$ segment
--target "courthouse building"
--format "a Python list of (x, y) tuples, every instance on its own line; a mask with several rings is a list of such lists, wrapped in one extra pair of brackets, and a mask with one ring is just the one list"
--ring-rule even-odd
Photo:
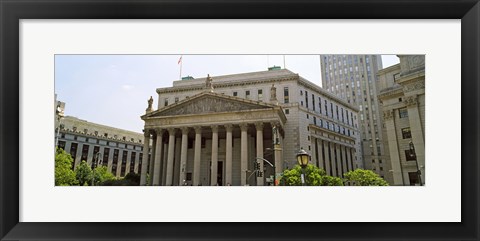
[[(267, 71), (201, 78), (185, 77), (174, 82), (172, 87), (157, 89), (158, 97), (158, 109), (153, 109), (153, 97), (149, 100), (145, 115), (141, 116), (145, 123), (143, 146), (143, 163), (150, 163), (150, 167), (142, 164), (141, 173), (141, 185), (145, 185), (148, 171), (152, 185), (270, 185), (284, 169), (293, 167), (296, 163), (295, 155), (302, 148), (312, 155), (311, 163), (324, 169), (328, 175), (342, 177), (345, 172), (363, 167), (358, 149), (359, 140), (357, 108), (289, 70), (272, 67)], [(259, 169), (260, 176), (254, 175), (254, 161), (262, 162)], [(148, 145), (151, 141), (152, 147), (150, 159), (148, 153)]]
[(381, 103), (381, 108), (383, 112), (384, 126), (384, 139), (388, 140), (388, 149), (391, 162), (394, 185), (417, 185), (425, 183), (425, 72), (425, 55), (398, 55), (400, 62), (399, 64), (383, 69), (378, 72), (380, 92), (378, 98)]
[(58, 114), (63, 112), (66, 104), (60, 101), (56, 101), (57, 105), (55, 136), (56, 145), (70, 154), (74, 161), (72, 169), (76, 168), (82, 161), (86, 161), (89, 165), (93, 167), (95, 163), (107, 167), (109, 171), (118, 177), (122, 177), (131, 172), (137, 173), (142, 168), (143, 150), (143, 134), (90, 122), (70, 116), (59, 116)]

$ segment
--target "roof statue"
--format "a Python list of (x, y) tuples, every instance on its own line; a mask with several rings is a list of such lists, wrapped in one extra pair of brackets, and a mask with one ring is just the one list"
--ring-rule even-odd
[(150, 112), (154, 111), (153, 110), (152, 103), (153, 105), (153, 100), (152, 95), (148, 101), (148, 106), (146, 110), (147, 113)]
[(270, 91), (270, 101), (273, 105), (274, 104), (278, 105), (277, 95), (276, 90), (276, 88), (273, 83)]
[(213, 88), (214, 90), (212, 82), (214, 80), (210, 77), (209, 73), (206, 79), (205, 88), (206, 89), (211, 91), (209, 92), (213, 92)]

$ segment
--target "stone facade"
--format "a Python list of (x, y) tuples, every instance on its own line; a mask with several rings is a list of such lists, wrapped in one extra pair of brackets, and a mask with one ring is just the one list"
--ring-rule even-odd
[[(341, 177), (344, 172), (362, 167), (358, 152), (359, 133), (357, 129), (358, 109), (291, 71), (275, 69), (268, 71), (174, 81), (173, 87), (157, 89), (158, 97), (158, 110), (147, 109), (146, 114), (141, 117), (145, 122), (144, 142), (153, 141), (152, 159), (144, 154), (145, 162), (151, 162), (151, 170), (141, 170), (141, 184), (146, 185), (146, 172), (154, 173), (151, 185), (271, 185), (274, 177), (281, 173), (285, 168), (293, 167), (296, 163), (295, 155), (301, 147), (312, 155), (312, 164), (325, 168), (328, 174)], [(268, 160), (260, 167), (263, 177), (252, 176), (254, 161), (261, 159)]]
[(138, 173), (142, 166), (143, 136), (142, 134), (98, 124), (79, 119), (75, 117), (67, 116), (59, 120), (58, 125), (55, 130), (58, 146), (71, 155), (74, 160), (72, 168), (76, 168), (82, 160), (86, 160), (88, 164), (93, 167), (96, 160), (99, 165), (107, 166), (108, 170), (118, 177), (123, 176), (130, 172)]
[[(391, 170), (394, 185), (421, 185), (425, 184), (425, 55), (399, 55), (400, 63), (382, 70), (378, 71), (379, 83), (382, 89), (378, 98), (381, 103), (384, 121), (384, 138), (388, 140), (388, 148), (391, 161)], [(413, 144), (414, 152), (410, 153), (410, 142)]]
[(376, 75), (378, 70), (382, 68), (382, 61), (380, 55), (321, 55), (322, 81), (322, 87), (350, 103), (359, 108), (359, 127), (361, 142), (356, 143), (359, 145), (361, 157), (363, 161), (365, 169), (374, 171), (388, 182), (393, 183), (390, 173), (388, 171), (390, 166), (389, 162), (388, 150), (385, 146), (386, 141), (381, 132), (382, 114), (377, 97), (380, 90)]

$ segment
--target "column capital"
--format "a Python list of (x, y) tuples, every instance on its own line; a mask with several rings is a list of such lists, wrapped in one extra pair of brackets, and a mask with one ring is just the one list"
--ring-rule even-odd
[(169, 135), (175, 135), (175, 128), (174, 128), (170, 127), (172, 128), (167, 128)]
[(408, 108), (409, 107), (416, 106), (418, 101), (418, 99), (416, 95), (412, 96), (410, 96), (405, 99), (405, 102)]
[(180, 129), (183, 135), (184, 134), (188, 134), (189, 130), (189, 127), (181, 127)]
[(254, 124), (256, 128), (257, 132), (259, 130), (263, 130), (263, 122), (255, 122)]
[(275, 126), (279, 126), (278, 127), (280, 126), (280, 122), (276, 121), (273, 121), (269, 123), (273, 126), (271, 127)]
[(248, 123), (241, 123), (239, 124), (241, 131), (247, 131), (248, 127)]
[(211, 126), (212, 132), (218, 132), (218, 125), (213, 125)]
[(233, 124), (225, 124), (224, 126), (227, 132), (231, 132), (233, 129)]
[(148, 129), (144, 129), (144, 137), (145, 137), (148, 138), (146, 137), (150, 138), (150, 130)]
[(156, 128), (155, 131), (157, 135), (163, 135), (163, 134), (165, 130), (161, 128)]
[(383, 116), (384, 120), (389, 120), (393, 118), (394, 114), (393, 112), (395, 111), (391, 110), (386, 110), (383, 112)]
[(196, 134), (200, 134), (202, 129), (202, 127), (200, 126), (197, 126), (193, 127), (195, 131)]

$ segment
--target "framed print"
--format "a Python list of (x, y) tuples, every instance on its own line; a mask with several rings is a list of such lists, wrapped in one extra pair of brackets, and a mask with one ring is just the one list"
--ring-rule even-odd
[[(22, 1), (0, 0), (1, 24), (1, 90), (0, 127), (1, 216), (0, 235), (2, 240), (50, 239), (65, 240), (182, 240), (213, 239), (264, 240), (268, 239), (307, 240), (478, 240), (478, 108), (479, 24), (480, 6), (478, 1), (334, 1), (165, 1), (161, 0), (137, 1)], [(392, 98), (382, 95), (383, 106), (409, 106), (422, 102), (428, 107), (419, 118), (427, 118), (426, 142), (418, 142), (420, 125), (405, 126), (389, 133), (406, 145), (397, 145), (407, 164), (389, 169), (399, 187), (277, 187), (244, 187), (260, 183), (277, 186), (277, 167), (285, 164), (265, 157), (265, 165), (234, 166), (235, 173), (246, 173), (245, 177), (224, 171), (228, 162), (223, 138), (228, 139), (229, 128), (211, 128), (212, 140), (202, 140), (202, 128), (191, 128), (191, 136), (171, 135), (172, 124), (184, 123), (176, 119), (162, 118), (173, 113), (188, 114), (203, 103), (202, 111), (226, 113), (221, 120), (228, 120), (234, 108), (236, 116), (247, 108), (268, 120), (267, 124), (234, 127), (232, 147), (237, 149), (243, 164), (244, 153), (257, 147), (257, 156), (264, 156), (263, 147), (271, 144), (272, 157), (286, 134), (283, 123), (292, 113), (277, 108), (274, 101), (281, 96), (283, 103), (305, 95), (298, 107), (310, 104), (334, 111), (334, 104), (322, 106), (326, 93), (273, 85), (253, 91), (240, 89), (246, 100), (241, 99), (214, 80), (231, 78), (216, 73), (202, 72), (202, 94), (184, 97), (165, 96), (176, 89), (159, 87), (154, 77), (150, 88), (163, 97), (155, 100), (166, 108), (153, 110), (154, 98), (144, 95), (138, 117), (145, 121), (144, 134), (119, 137), (77, 124), (69, 125), (64, 117), (55, 131), (51, 122), (62, 112), (50, 106), (63, 107), (53, 97), (62, 86), (62, 78), (77, 81), (69, 94), (80, 93), (98, 103), (90, 109), (100, 117), (101, 104), (119, 105), (126, 112), (128, 95), (113, 97), (113, 85), (124, 91), (135, 90), (135, 84), (119, 81), (121, 73), (138, 79), (151, 77), (118, 71), (120, 65), (103, 60), (121, 58), (144, 68), (143, 56), (164, 57), (180, 70), (178, 86), (197, 81), (191, 76), (182, 75), (182, 65), (195, 58), (220, 56), (224, 58), (248, 54), (257, 56), (267, 63), (268, 71), (255, 73), (256, 77), (268, 82), (262, 75), (287, 72), (275, 64), (273, 59), (283, 57), (283, 69), (295, 64), (287, 60), (299, 56), (315, 55), (316, 66), (337, 76), (336, 67), (358, 59), (345, 57), (335, 63), (322, 55), (391, 54), (400, 56), (400, 63), (377, 75), (380, 80), (398, 68), (409, 77), (403, 90), (428, 89), (426, 96), (413, 99), (402, 95), (396, 88)], [(131, 160), (143, 160), (140, 155), (148, 159), (149, 143), (155, 143), (151, 153), (155, 160), (183, 161), (184, 165), (176, 164), (180, 176), (166, 170), (165, 174), (137, 175), (140, 186), (116, 187), (95, 187), (108, 182), (95, 181), (95, 164), (101, 165), (118, 176), (145, 172), (151, 168)], [(80, 179), (77, 173), (75, 187), (66, 187), (53, 176), (49, 142), (79, 155), (72, 165), (93, 169), (90, 179)], [(329, 158), (345, 162), (330, 162), (329, 175), (355, 166), (353, 153), (348, 160), (346, 147), (337, 143), (350, 142), (334, 137), (344, 126), (327, 125), (327, 136), (336, 145), (328, 150)], [(115, 70), (110, 90), (102, 94), (111, 96), (111, 102), (103, 103), (94, 93), (102, 83), (84, 74), (81, 65), (93, 70), (106, 65), (107, 71)], [(73, 133), (91, 139), (115, 142), (109, 157), (105, 148), (73, 148), (64, 136)], [(183, 150), (191, 149), (191, 156), (205, 146), (212, 147), (210, 166), (195, 166), (197, 162), (181, 156)], [(315, 163), (321, 164), (319, 144), (315, 141), (315, 146), (306, 145), (304, 151), (285, 158), (298, 158), (298, 163), (311, 152)], [(309, 141), (323, 138), (324, 124), (303, 126)], [(416, 113), (401, 107), (398, 112), (384, 112), (381, 118), (399, 120)], [(336, 117), (355, 110), (346, 101), (350, 94), (340, 92), (345, 100), (338, 100)], [(314, 183), (313, 178), (298, 169), (299, 179), (291, 182), (299, 186)], [(335, 80), (323, 84), (332, 91), (346, 84)], [(208, 72), (218, 62), (195, 63)], [(305, 118), (317, 123), (315, 112), (306, 112)], [(377, 59), (364, 56), (357, 61), (369, 63)], [(146, 183), (161, 184), (166, 179), (164, 187), (145, 187)], [(309, 82), (291, 72), (291, 77), (300, 79), (305, 87)], [(209, 175), (199, 176), (195, 174), (200, 167)], [(393, 80), (401, 83), (405, 76), (393, 76)], [(411, 171), (396, 173), (396, 168), (407, 168)], [(205, 120), (192, 118), (186, 125)], [(370, 146), (372, 153), (385, 150)], [(201, 187), (173, 187), (172, 181), (180, 186), (205, 186)], [(250, 181), (249, 168), (256, 177)], [(77, 69), (65, 68), (66, 62)], [(140, 152), (128, 152), (129, 146)], [(79, 120), (70, 117), (71, 124)], [(358, 119), (370, 118), (361, 114)], [(352, 87), (361, 85), (352, 81)], [(246, 121), (251, 115), (242, 116)]]

